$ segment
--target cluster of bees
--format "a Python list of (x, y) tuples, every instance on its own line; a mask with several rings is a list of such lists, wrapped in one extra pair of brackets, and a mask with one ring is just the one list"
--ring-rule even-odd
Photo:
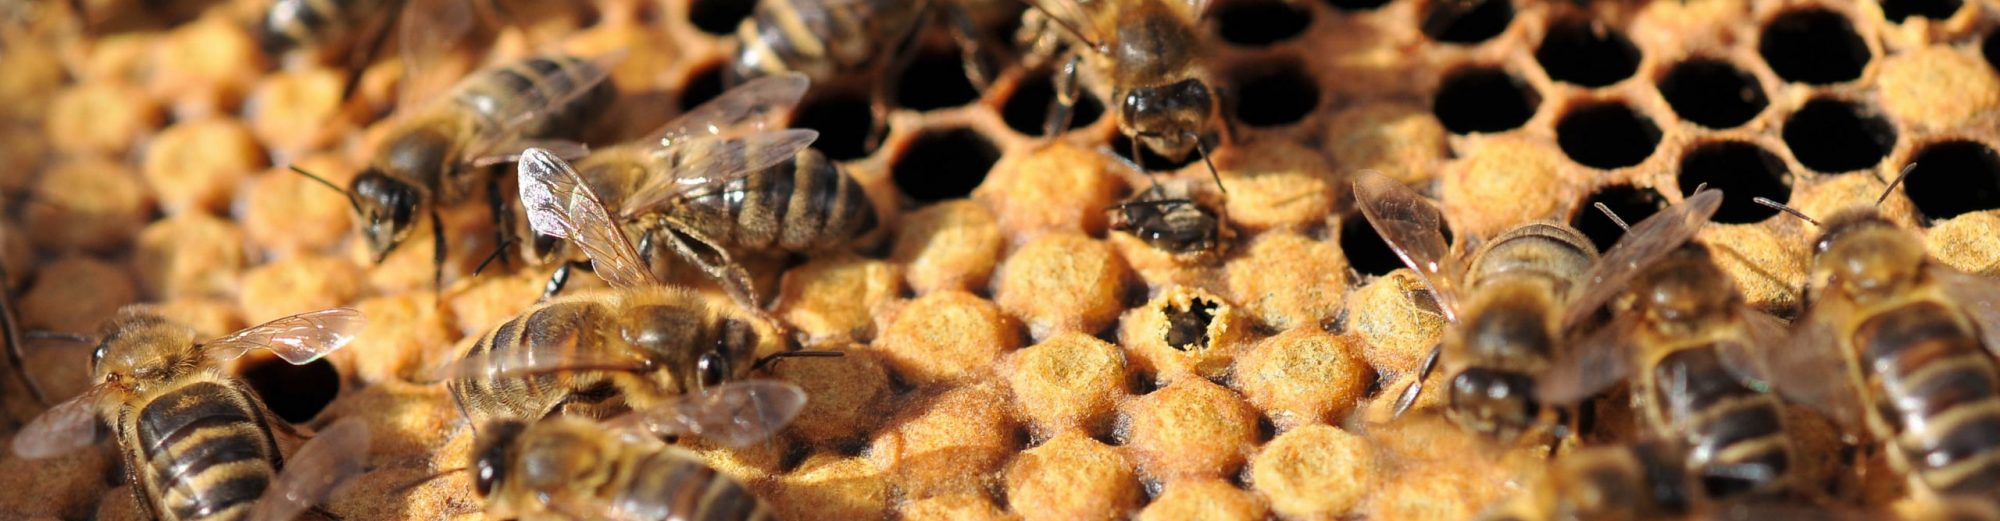
[[(487, 512), (504, 519), (757, 519), (772, 515), (755, 493), (665, 440), (695, 436), (733, 448), (763, 442), (788, 425), (809, 398), (799, 386), (755, 376), (778, 359), (840, 355), (798, 348), (766, 308), (739, 256), (756, 253), (810, 254), (842, 249), (883, 223), (857, 181), (812, 147), (818, 133), (781, 125), (814, 83), (870, 75), (907, 64), (913, 36), (939, 21), (964, 48), (969, 81), (982, 87), (990, 79), (972, 12), (1012, 6), (1001, 0), (761, 0), (740, 27), (725, 92), (639, 139), (594, 149), (571, 140), (611, 104), (610, 68), (622, 57), (546, 54), (480, 69), (425, 101), (402, 104), (368, 167), (343, 188), (300, 168), (294, 170), (346, 195), (374, 257), (380, 260), (430, 223), (441, 286), (446, 243), (438, 208), (483, 197), (503, 224), (490, 262), (554, 268), (538, 305), (491, 328), (454, 361), (432, 372), (477, 434), (471, 462), (433, 477), (471, 472)], [(1643, 434), (1638, 441), (1566, 449), (1528, 494), (1488, 512), (1497, 519), (1612, 519), (1846, 515), (1826, 480), (1808, 473), (1788, 403), (1813, 409), (1849, 436), (1851, 462), (1882, 454), (1898, 478), (1942, 516), (2000, 520), (2000, 281), (1961, 273), (1928, 258), (1921, 241), (1866, 205), (1819, 217), (1781, 208), (1817, 228), (1807, 308), (1789, 321), (1748, 307), (1696, 237), (1726, 195), (1698, 188), (1676, 205), (1635, 224), (1602, 255), (1579, 231), (1551, 221), (1518, 226), (1481, 243), (1446, 240), (1443, 215), (1412, 187), (1365, 171), (1353, 177), (1356, 206), (1418, 277), (1451, 326), (1413, 384), (1396, 392), (1395, 413), (1408, 414), (1424, 393), (1444, 393), (1444, 417), (1498, 444), (1561, 443), (1592, 430), (1589, 404), (1624, 386)], [(107, 424), (144, 513), (160, 519), (282, 519), (329, 514), (318, 507), (342, 481), (363, 471), (369, 429), (353, 418), (327, 425), (289, 458), (281, 458), (273, 430), (291, 430), (220, 364), (259, 349), (296, 365), (311, 362), (349, 343), (365, 321), (350, 308), (296, 314), (211, 340), (155, 315), (122, 311), (96, 336), (20, 331), (5, 313), (14, 367), (23, 335), (93, 344), (90, 390), (52, 406), (15, 435), (12, 450), (23, 457), (48, 457), (92, 445)], [(1057, 64), (1046, 135), (1063, 133), (1088, 77), (1105, 84), (1118, 128), (1138, 146), (1177, 161), (1227, 142), (1231, 133), (1202, 62), (1204, 0), (1031, 0), (1023, 16), (1025, 60)], [(351, 94), (362, 70), (395, 34), (409, 69), (421, 71), (430, 45), (456, 38), (471, 20), (420, 20), (469, 9), (429, 0), (274, 0), (261, 29), (273, 51), (350, 46)], [(1232, 231), (1211, 200), (1178, 196), (1156, 183), (1108, 210), (1113, 228), (1195, 263), (1219, 255)], [(720, 304), (657, 277), (654, 256), (661, 248), (714, 281), (731, 300)], [(613, 291), (562, 295), (577, 269), (595, 272)], [(894, 82), (875, 82), (875, 110), (886, 111)], [(496, 175), (514, 174), (519, 195), (504, 194)]]

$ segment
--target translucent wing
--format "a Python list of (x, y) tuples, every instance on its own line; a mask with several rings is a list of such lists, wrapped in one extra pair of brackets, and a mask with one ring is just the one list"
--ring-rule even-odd
[(67, 401), (55, 405), (38, 416), (16, 433), (12, 441), (12, 449), (15, 455), (25, 459), (39, 459), (58, 456), (95, 443), (98, 420), (96, 407), (100, 391), (95, 387)]
[(1636, 348), (1630, 341), (1636, 321), (1630, 318), (1615, 320), (1572, 343), (1567, 354), (1549, 369), (1537, 383), (1536, 398), (1544, 402), (1566, 404), (1578, 403), (1625, 379), (1633, 370), (1633, 353)]
[(542, 149), (559, 158), (569, 161), (580, 159), (587, 156), (591, 151), (587, 144), (567, 140), (549, 139), (521, 139), (509, 144), (501, 150), (492, 151), (489, 155), (471, 161), (472, 166), (480, 168), (509, 163), (516, 163), (527, 149)]
[(1835, 323), (1831, 320), (1844, 312), (1826, 309), (1841, 305), (1828, 300), (1822, 300), (1792, 328), (1789, 342), (1764, 347), (1755, 357), (1759, 360), (1757, 374), (1770, 375), (1765, 382), (1788, 400), (1805, 405), (1824, 414), (1850, 434), (1866, 434), (1861, 393), (1841, 352), (1846, 346), (1839, 342)]
[(435, 98), (460, 81), (464, 71), (447, 65), (449, 55), (460, 50), (473, 29), (475, 18), (469, 0), (402, 0), (398, 17), (397, 37), (399, 44), (398, 52), (404, 71), (399, 85), (398, 110), (411, 110)]
[(1443, 218), (1439, 210), (1420, 195), (1398, 181), (1376, 172), (1364, 171), (1356, 175), (1354, 183), (1356, 201), (1366, 219), (1406, 266), (1414, 270), (1431, 290), (1440, 308), (1450, 321), (1457, 322), (1457, 295), (1448, 244), (1443, 234)]
[(1972, 319), (1979, 332), (1982, 343), (1988, 351), (2000, 357), (2000, 279), (1965, 273), (1938, 263), (1932, 263), (1928, 268), (1929, 274), (1944, 293)]
[(364, 419), (350, 417), (334, 423), (319, 431), (284, 463), (282, 473), (272, 482), (258, 502), (249, 519), (257, 521), (288, 521), (327, 499), (337, 487), (364, 471), (370, 445), (370, 432)]
[(518, 169), (520, 197), (530, 225), (537, 233), (566, 239), (578, 246), (591, 258), (594, 272), (616, 287), (626, 288), (641, 287), (657, 283), (648, 266), (598, 198), (570, 165), (544, 150), (530, 149), (523, 154)]
[(268, 349), (281, 358), (295, 365), (309, 363), (348, 344), (366, 323), (360, 311), (348, 308), (333, 308), (293, 315), (241, 330), (227, 336), (204, 343), (204, 347), (211, 356), (220, 360), (232, 360), (254, 349)]
[(1721, 190), (1702, 191), (1638, 223), (1604, 254), (1585, 276), (1583, 290), (1569, 305), (1563, 323), (1567, 327), (1572, 327), (1587, 318), (1626, 287), (1631, 279), (1664, 255), (1677, 249), (1690, 240), (1718, 209), (1722, 199)]
[(719, 385), (702, 393), (687, 395), (661, 406), (633, 413), (620, 420), (657, 435), (693, 434), (729, 447), (741, 447), (763, 441), (790, 423), (802, 409), (807, 400), (806, 391), (793, 384), (775, 380), (749, 380)]
[[(495, 114), (502, 122), (473, 137), (460, 159), (466, 162), (478, 162), (482, 157), (511, 155), (513, 151), (522, 149), (523, 132), (533, 124), (546, 118), (568, 106), (591, 91), (608, 78), (613, 67), (627, 55), (619, 52), (581, 60), (576, 63), (576, 69), (564, 72), (571, 80), (553, 86), (544, 81), (536, 87), (537, 93), (532, 96), (533, 103), (517, 104), (510, 113)], [(568, 63), (575, 59), (568, 56), (549, 56), (541, 58)], [(489, 70), (474, 74), (487, 74)]]
[(809, 151), (808, 147), (818, 136), (817, 131), (806, 129), (788, 129), (751, 135), (736, 139), (700, 137), (685, 140), (675, 147), (661, 150), (661, 161), (667, 165), (666, 171), (647, 178), (628, 197), (621, 209), (621, 216), (629, 217), (647, 213), (677, 199), (695, 198), (713, 194), (726, 182), (784, 162)]
[[(1107, 41), (1104, 34), (1097, 26), (1089, 8), (1079, 0), (1027, 0), (1031, 5), (1047, 14), (1054, 23), (1065, 28), (1075, 37), (1080, 38), (1084, 44), (1102, 52)], [(1195, 2), (1204, 2), (1207, 0), (1191, 0)]]
[(477, 380), (515, 378), (566, 371), (643, 371), (649, 367), (645, 361), (631, 357), (574, 349), (576, 339), (572, 336), (561, 341), (540, 341), (527, 343), (526, 349), (498, 349), (485, 353), (467, 356), (434, 371), (430, 381)]
[(1743, 341), (1718, 343), (1718, 354), (1726, 369), (1730, 371), (1738, 378), (1761, 390), (1769, 390), (1770, 380), (1777, 376), (1768, 372), (1764, 364), (1762, 352), (1766, 350), (1787, 348), (1790, 342), (1788, 326), (1783, 320), (1769, 314), (1747, 307), (1740, 307), (1738, 313), (1744, 335)]
[(801, 73), (794, 72), (754, 79), (725, 91), (717, 97), (692, 109), (638, 140), (642, 143), (657, 143), (667, 146), (674, 146), (687, 138), (699, 136), (714, 136), (761, 131), (775, 124), (773, 116), (788, 114), (803, 98), (810, 84), (808, 77)]

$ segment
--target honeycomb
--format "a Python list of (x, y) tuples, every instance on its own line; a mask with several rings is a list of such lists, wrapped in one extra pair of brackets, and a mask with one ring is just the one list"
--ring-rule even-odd
[[(867, 149), (867, 82), (819, 84), (791, 122), (823, 132), (817, 145), (867, 188), (889, 226), (848, 253), (748, 262), (779, 318), (810, 345), (846, 355), (778, 364), (770, 376), (804, 386), (812, 400), (774, 442), (733, 451), (683, 440), (716, 468), (745, 482), (787, 519), (1265, 519), (1465, 519), (1519, 492), (1547, 460), (1493, 449), (1433, 417), (1440, 395), (1430, 392), (1404, 420), (1389, 423), (1389, 402), (1413, 381), (1444, 320), (1353, 207), (1347, 176), (1374, 169), (1434, 194), (1460, 244), (1538, 218), (1568, 222), (1604, 248), (1620, 231), (1590, 208), (1600, 202), (1635, 222), (1705, 184), (1730, 196), (1703, 235), (1754, 306), (1782, 314), (1797, 313), (1811, 227), (1749, 201), (1765, 196), (1814, 215), (1873, 200), (1906, 164), (1915, 170), (1881, 206), (1952, 267), (2000, 276), (2000, 122), (2000, 2), (1981, 0), (1485, 1), (1459, 11), (1443, 0), (1216, 0), (1202, 24), (1213, 47), (1206, 69), (1225, 89), (1228, 140), (1212, 155), (1228, 194), (1214, 194), (1201, 161), (1142, 157), (1164, 184), (1222, 200), (1233, 237), (1218, 259), (1178, 259), (1108, 226), (1104, 209), (1148, 185), (1124, 163), (1131, 149), (1092, 93), (1062, 139), (1040, 136), (1052, 70), (1008, 59), (989, 89), (972, 87), (948, 38), (934, 30), (905, 72), (882, 146)], [(89, 332), (121, 306), (146, 305), (211, 336), (300, 311), (352, 305), (372, 320), (352, 346), (301, 368), (253, 356), (234, 367), (282, 418), (311, 428), (358, 416), (375, 432), (367, 472), (325, 506), (344, 519), (478, 519), (481, 505), (464, 473), (406, 488), (418, 478), (465, 465), (472, 438), (441, 387), (419, 378), (483, 331), (532, 305), (548, 270), (515, 266), (474, 275), (473, 268), (494, 245), (491, 218), (479, 202), (446, 209), (448, 287), (432, 290), (428, 232), (377, 265), (357, 239), (343, 198), (283, 169), (295, 164), (345, 184), (381, 137), (402, 73), (394, 58), (366, 69), (356, 100), (338, 99), (344, 72), (321, 61), (264, 55), (248, 26), (266, 0), (173, 1), (83, 0), (85, 25), (60, 2), (0, 2), (0, 203), (7, 290), (25, 330)], [(719, 93), (732, 34), (749, 0), (603, 0), (577, 5), (506, 1), (522, 23), (490, 30), (456, 67), (500, 61), (550, 47), (588, 55), (623, 49), (615, 110), (591, 129), (593, 144), (626, 140)], [(0, 456), (0, 518), (134, 520), (139, 514), (109, 442), (48, 461)], [(24, 348), (26, 370), (57, 400), (82, 390), (88, 350), (38, 338)], [(8, 433), (41, 410), (11, 377), (4, 380)], [(983, 18), (992, 43), (1012, 41), (1019, 6)], [(603, 286), (586, 274), (569, 292)], [(720, 294), (695, 275), (676, 279)]]

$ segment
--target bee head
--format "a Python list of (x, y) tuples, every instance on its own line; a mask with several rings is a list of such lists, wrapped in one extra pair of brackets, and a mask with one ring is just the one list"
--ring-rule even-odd
[(1156, 153), (1173, 160), (1185, 158), (1195, 147), (1215, 108), (1215, 100), (1208, 86), (1198, 78), (1190, 78), (1172, 84), (1134, 88), (1124, 93), (1119, 108), (1121, 130), (1134, 137)]
[(416, 216), (423, 201), (422, 193), (416, 186), (391, 176), (376, 168), (370, 168), (357, 176), (352, 183), (350, 189), (365, 239), (378, 262), (404, 240), (415, 226)]
[(90, 366), (94, 381), (102, 383), (116, 381), (133, 382), (156, 381), (169, 378), (198, 360), (199, 352), (195, 348), (195, 332), (190, 328), (155, 315), (127, 310), (121, 312), (105, 327), (92, 354)]
[(517, 420), (498, 420), (488, 424), (478, 431), (479, 435), (474, 451), (475, 459), (473, 463), (476, 491), (482, 497), (489, 496), (497, 482), (507, 478), (508, 463), (512, 461), (517, 445), (517, 440), (527, 427), (527, 423)]
[(1926, 254), (1923, 246), (1912, 235), (1874, 212), (1853, 212), (1838, 215), (1828, 220), (1815, 244), (1815, 282), (1855, 297), (1868, 298), (1894, 294), (1916, 281), (1922, 270)]

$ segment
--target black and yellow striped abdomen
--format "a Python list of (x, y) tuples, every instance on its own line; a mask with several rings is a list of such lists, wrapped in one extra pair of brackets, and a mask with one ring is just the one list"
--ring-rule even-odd
[(269, 419), (256, 398), (240, 387), (206, 379), (167, 391), (120, 417), (118, 428), (129, 468), (136, 469), (139, 490), (156, 518), (176, 520), (230, 520), (244, 518), (269, 486), (282, 462), (275, 440), (269, 429)]
[[(542, 418), (562, 405), (616, 407), (619, 394), (613, 379), (631, 377), (625, 374), (590, 371), (552, 371), (543, 373), (453, 380), (447, 384), (460, 403), (475, 420), (487, 418)], [(549, 353), (598, 350), (617, 347), (617, 339), (607, 338), (605, 332), (617, 331), (612, 314), (616, 310), (599, 299), (586, 296), (560, 299), (534, 308), (501, 324), (489, 331), (474, 344), (465, 356), (493, 355), (500, 352), (534, 352)]]
[(266, 51), (275, 55), (294, 48), (314, 47), (357, 37), (372, 18), (385, 16), (387, 9), (399, 8), (400, 3), (387, 0), (276, 0), (271, 2), (259, 27), (260, 43)]
[(554, 54), (531, 57), (481, 71), (456, 87), (450, 97), (455, 106), (476, 116), (476, 124), (482, 133), (514, 123), (525, 115), (527, 120), (520, 130), (523, 137), (551, 137), (572, 138), (600, 116), (616, 95), (615, 88), (609, 80), (595, 83), (580, 95), (566, 101), (561, 99), (567, 93), (574, 93), (586, 80), (607, 74), (600, 63), (574, 56)]
[(673, 219), (729, 246), (757, 251), (810, 252), (845, 246), (858, 236), (874, 228), (878, 221), (873, 204), (859, 184), (817, 150), (807, 149), (791, 159), (728, 181), (721, 186), (685, 200), (668, 211)]
[(624, 462), (627, 467), (620, 472), (626, 478), (609, 483), (608, 498), (615, 510), (633, 515), (635, 519), (681, 519), (706, 521), (765, 520), (774, 519), (768, 507), (749, 490), (729, 476), (720, 474), (690, 452), (670, 446), (657, 451), (647, 452)]
[(1756, 391), (1742, 384), (1725, 366), (1715, 345), (1703, 344), (1676, 350), (1657, 361), (1650, 372), (1651, 403), (1657, 408), (1658, 427), (1676, 434), (1688, 447), (1688, 463), (1707, 498), (1724, 498), (1741, 494), (1775, 492), (1782, 489), (1795, 468), (1790, 439), (1787, 435), (1781, 402), (1774, 396)]
[(2000, 495), (2000, 369), (1958, 312), (1934, 301), (1918, 301), (1869, 316), (1855, 331), (1855, 341), (1875, 410), (1894, 431), (1895, 446), (1909, 467), (1928, 487), (1943, 494)]
[(803, 72), (818, 84), (838, 75), (858, 70), (883, 54), (888, 46), (897, 45), (916, 19), (922, 0), (867, 0), (844, 2), (829, 2), (825, 0), (759, 0), (751, 16), (740, 23), (735, 37), (737, 45), (732, 76), (740, 80), (788, 72)]

